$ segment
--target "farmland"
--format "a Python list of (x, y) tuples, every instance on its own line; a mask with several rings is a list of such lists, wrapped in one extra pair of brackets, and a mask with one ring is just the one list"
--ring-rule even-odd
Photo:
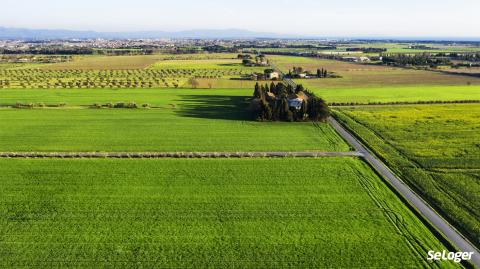
[(476, 104), (466, 105), (457, 105), (452, 104), (423, 106), (414, 105), (404, 106), (357, 107), (337, 109), (336, 116), (354, 132), (379, 156), (416, 191), (426, 199), (450, 221), (477, 245), (480, 232), (478, 221), (480, 217), (478, 193), (480, 193), (480, 187), (478, 183), (480, 165), (480, 106)]
[(480, 78), (452, 75), (422, 70), (417, 70), (394, 67), (390, 67), (375, 65), (369, 65), (352, 63), (333, 60), (288, 56), (269, 56), (268, 58), (279, 68), (286, 72), (295, 66), (300, 66), (307, 70), (312, 71), (318, 68), (325, 68), (342, 77), (340, 78), (316, 79), (301, 80), (301, 83), (313, 90), (334, 89), (345, 89), (391, 87), (413, 86), (417, 87), (422, 86), (455, 86), (480, 85)]
[(119, 56), (77, 56), (73, 61), (50, 64), (40, 64), (36, 65), (28, 64), (1, 64), (0, 69), (0, 88), (75, 88), (149, 88), (170, 87), (191, 88), (187, 81), (191, 78), (197, 78), (199, 82), (198, 88), (251, 88), (254, 83), (244, 79), (254, 72), (263, 72), (264, 67), (246, 67), (241, 65), (241, 61), (230, 54), (223, 54), (175, 55), (160, 54), (159, 55)]
[(480, 86), (432, 86), (413, 86), (381, 87), (358, 88), (318, 89), (312, 91), (330, 103), (336, 102), (339, 103), (355, 103), (366, 104), (374, 102), (386, 103), (395, 102), (410, 102), (412, 103), (422, 101), (447, 101), (470, 100), (480, 100)]
[[(0, 110), (0, 151), (268, 151), (272, 150), (289, 151), (346, 151), (350, 149), (328, 124), (300, 123), (269, 123), (253, 122), (248, 110), (248, 101), (251, 91), (235, 90), (77, 90), (10, 90), (1, 92), (2, 105), (12, 105), (19, 101), (26, 102), (43, 102), (46, 108), (24, 109), (4, 108)], [(90, 108), (94, 103), (125, 102), (135, 101), (140, 105), (145, 101), (151, 105), (151, 109), (98, 109)], [(59, 103), (67, 103), (64, 108), (48, 108)]]
[[(445, 248), (436, 238), (362, 161), (351, 158), (331, 158), (327, 159), (224, 159), (190, 160), (167, 159), (159, 160), (58, 160), (0, 159), (0, 267), (133, 267), (140, 264), (146, 267), (191, 267), (195, 268), (212, 267), (334, 267), (351, 268), (362, 267), (366, 264), (379, 268), (459, 267), (461, 265), (448, 262), (427, 263), (424, 256), (427, 250)], [(293, 171), (290, 167), (303, 167)]]

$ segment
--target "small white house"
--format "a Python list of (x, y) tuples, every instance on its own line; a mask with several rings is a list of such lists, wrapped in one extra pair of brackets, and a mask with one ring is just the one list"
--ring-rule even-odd
[(295, 108), (296, 110), (300, 110), (302, 107), (302, 105), (305, 100), (306, 96), (302, 94), (292, 94), (294, 95), (290, 95), (288, 99), (288, 104), (290, 108)]
[(272, 71), (274, 72), (268, 73), (268, 78), (271, 80), (278, 79), (276, 80), (280, 79), (280, 73), (276, 71)]

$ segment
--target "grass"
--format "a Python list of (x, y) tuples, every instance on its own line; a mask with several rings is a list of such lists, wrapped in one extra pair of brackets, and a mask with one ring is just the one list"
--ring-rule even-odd
[[(300, 123), (264, 123), (252, 121), (248, 109), (248, 101), (251, 91), (241, 90), (65, 90), (10, 90), (2, 92), (2, 104), (14, 104), (18, 101), (29, 103), (41, 102), (47, 105), (66, 103), (66, 108), (15, 109), (11, 108), (0, 108), (0, 151), (180, 151), (303, 151), (348, 151), (349, 147), (345, 143), (328, 124)], [(87, 108), (95, 103), (120, 102), (135, 101), (138, 105), (149, 103), (153, 109), (99, 109)]]
[(480, 228), (479, 222), (480, 216), (479, 184), (480, 172), (480, 105), (453, 105), (449, 105), (376, 107), (366, 107), (344, 108), (337, 110), (337, 117), (364, 140), (381, 158), (415, 190), (427, 200), (476, 245), (479, 246)]
[(460, 266), (449, 262), (426, 263), (426, 251), (446, 249), (432, 234), (380, 180), (363, 162), (352, 158), (331, 158), (327, 159), (297, 159), (121, 160), (56, 160), (0, 159), (0, 267), (100, 267), (223, 268), (227, 267), (256, 268), (300, 267), (305, 268), (333, 267), (344, 268), (372, 267), (381, 268), (454, 268)]
[(295, 66), (300, 66), (307, 70), (314, 71), (319, 68), (324, 68), (341, 76), (341, 78), (315, 79), (304, 79), (296, 81), (301, 83), (312, 90), (336, 89), (367, 88), (392, 87), (409, 86), (448, 86), (452, 85), (465, 86), (469, 83), (475, 85), (480, 85), (480, 78), (469, 77), (457, 75), (452, 75), (428, 71), (389, 67), (377, 65), (369, 65), (330, 60), (303, 57), (287, 56), (269, 56), (268, 58), (280, 69), (287, 71)]
[(480, 100), (480, 86), (470, 85), (472, 86), (403, 86), (391, 87), (353, 88), (327, 89), (320, 89), (312, 90), (319, 96), (320, 96), (329, 102), (337, 102), (341, 103), (354, 102), (358, 103), (381, 102), (407, 102), (430, 101), (443, 101), (466, 100)]

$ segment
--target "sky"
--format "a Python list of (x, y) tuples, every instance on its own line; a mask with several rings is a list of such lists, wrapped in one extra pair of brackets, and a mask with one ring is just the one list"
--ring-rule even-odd
[(376, 37), (480, 37), (480, 0), (304, 0), (202, 0), (82, 0), (78, 1), (62, 0), (1, 0), (0, 26), (40, 29), (54, 29), (87, 30), (114, 32), (139, 31), (174, 31), (198, 29), (241, 29), (262, 32), (310, 36), (336, 37), (343, 36), (359, 37), (363, 36)]

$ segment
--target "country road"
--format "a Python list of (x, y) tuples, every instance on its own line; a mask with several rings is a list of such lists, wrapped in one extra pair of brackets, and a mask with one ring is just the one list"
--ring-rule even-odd
[[(329, 122), (344, 139), (358, 152), (362, 154), (364, 159), (372, 165), (374, 169), (386, 179), (412, 205), (432, 224), (448, 238), (460, 251), (467, 252), (474, 252), (471, 262), (478, 268), (480, 268), (480, 258), (478, 249), (471, 243), (467, 240), (454, 228), (436, 212), (422, 199), (414, 192), (402, 181), (390, 171), (386, 165), (374, 156), (355, 138), (348, 132), (333, 118), (329, 118)], [(427, 258), (427, 253), (425, 253), (425, 258)], [(441, 250), (433, 250), (436, 251), (443, 251)]]

